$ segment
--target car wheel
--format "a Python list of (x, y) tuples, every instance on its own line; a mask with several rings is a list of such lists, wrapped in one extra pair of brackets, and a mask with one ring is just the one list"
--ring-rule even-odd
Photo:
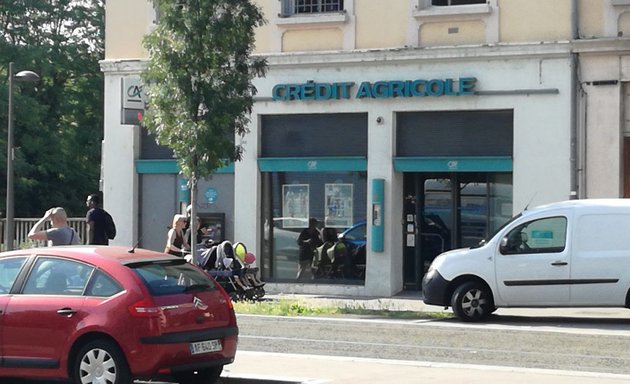
[(211, 368), (190, 372), (179, 372), (173, 373), (173, 377), (176, 382), (182, 384), (212, 384), (216, 382), (219, 378), (223, 370), (223, 366), (218, 366), (220, 367)]
[(451, 302), (454, 313), (460, 320), (470, 322), (482, 320), (495, 310), (491, 293), (481, 284), (474, 282), (468, 282), (461, 285), (454, 291)]
[(132, 384), (132, 378), (124, 356), (118, 346), (114, 343), (108, 340), (96, 340), (89, 342), (80, 349), (74, 364), (73, 372), (74, 382), (78, 384)]

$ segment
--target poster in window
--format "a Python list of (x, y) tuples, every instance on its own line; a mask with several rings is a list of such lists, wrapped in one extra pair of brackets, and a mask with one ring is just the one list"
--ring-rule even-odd
[(325, 184), (325, 226), (329, 227), (346, 228), (352, 226), (353, 222), (353, 184), (336, 184)]
[(283, 200), (282, 202), (283, 228), (303, 228), (308, 226), (309, 210), (309, 184), (291, 184), (289, 185), (283, 185)]

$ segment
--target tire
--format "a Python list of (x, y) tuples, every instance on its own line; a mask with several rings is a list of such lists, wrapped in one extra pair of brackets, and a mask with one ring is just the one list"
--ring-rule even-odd
[(76, 384), (132, 384), (132, 378), (125, 358), (119, 347), (111, 341), (102, 339), (89, 342), (82, 347), (79, 351), (73, 365), (72, 376)]
[(474, 282), (466, 282), (457, 287), (454, 292), (452, 297), (451, 304), (454, 313), (461, 321), (470, 322), (481, 321), (491, 314), (495, 309), (491, 292), (484, 285)]
[(189, 372), (179, 372), (173, 373), (173, 378), (177, 383), (182, 384), (212, 384), (216, 383), (220, 376), (223, 370), (223, 366), (213, 368), (209, 368), (197, 371)]

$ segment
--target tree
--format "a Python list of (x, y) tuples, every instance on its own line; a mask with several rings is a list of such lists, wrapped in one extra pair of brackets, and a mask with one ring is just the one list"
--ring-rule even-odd
[[(103, 134), (103, 76), (98, 65), (104, 51), (104, 0), (13, 0), (0, 2), (0, 73), (4, 74), (0, 80), (0, 121), (6, 122), (7, 102), (6, 76), (8, 63), (13, 61), (17, 70), (33, 70), (41, 76), (40, 83), (14, 87), (15, 113), (15, 177), (16, 217), (37, 217), (52, 206), (64, 206), (71, 215), (83, 215), (85, 210), (84, 197), (97, 190), (100, 171), (100, 153)], [(6, 155), (0, 157), (0, 169), (5, 169)], [(6, 149), (6, 135), (2, 135), (0, 145)], [(2, 175), (1, 186), (7, 178)], [(2, 196), (6, 188), (2, 187)]]
[(191, 192), (192, 217), (196, 216), (196, 191), (198, 179), (208, 176), (228, 162), (241, 160), (243, 147), (235, 141), (236, 136), (242, 137), (246, 134), (256, 89), (251, 83), (255, 76), (263, 76), (266, 69), (266, 60), (261, 57), (253, 57), (254, 29), (264, 23), (261, 11), (249, 0), (153, 0), (159, 16), (156, 29), (145, 37), (144, 44), (149, 53), (149, 62), (142, 76), (148, 96), (148, 109), (141, 121), (155, 137), (158, 143), (171, 148), (184, 176), (188, 179)]

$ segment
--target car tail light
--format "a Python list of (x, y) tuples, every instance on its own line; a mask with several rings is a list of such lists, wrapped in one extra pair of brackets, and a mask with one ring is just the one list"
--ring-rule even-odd
[(235, 325), (236, 323), (236, 317), (235, 315), (233, 303), (231, 299), (227, 293), (220, 285), (215, 283), (215, 284), (217, 288), (220, 292), (222, 296), (225, 300), (229, 310), (230, 316), (230, 324)]
[(145, 298), (135, 303), (129, 307), (129, 312), (130, 310), (131, 315), (138, 317), (159, 317), (162, 315), (162, 311), (160, 307), (155, 305), (155, 303), (150, 299)]

